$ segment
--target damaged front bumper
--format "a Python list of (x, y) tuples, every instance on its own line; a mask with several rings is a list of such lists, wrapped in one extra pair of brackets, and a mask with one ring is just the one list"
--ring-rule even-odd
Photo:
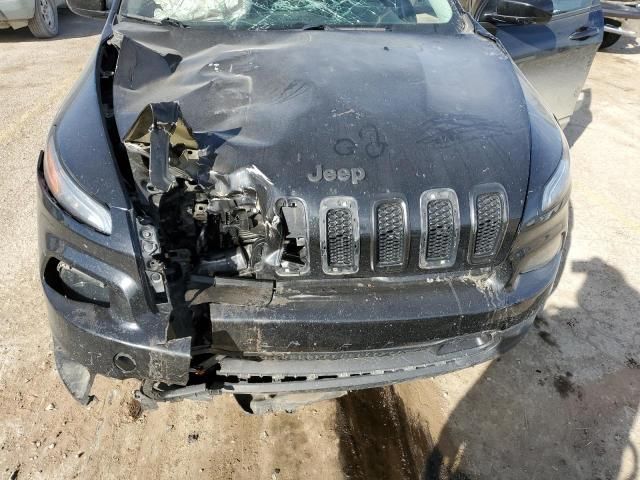
[[(154, 311), (153, 292), (146, 292), (138, 253), (130, 235), (135, 223), (129, 211), (113, 209), (114, 235), (105, 236), (80, 223), (61, 210), (48, 191), (40, 170), (39, 230), (43, 287), (48, 304), (57, 367), (64, 383), (75, 398), (86, 403), (95, 374), (116, 378), (137, 378), (162, 387), (145, 392), (157, 400), (210, 397), (218, 394), (255, 395), (337, 392), (380, 386), (457, 370), (489, 360), (511, 347), (524, 335), (542, 307), (558, 273), (562, 252), (542, 268), (523, 274), (509, 287), (488, 269), (475, 275), (442, 277), (425, 275), (395, 278), (340, 279), (278, 282), (270, 305), (255, 307), (209, 304), (214, 356), (207, 358), (208, 370), (199, 363), (199, 355), (189, 336), (180, 337), (171, 330), (170, 312)], [(67, 268), (80, 273), (74, 285), (85, 289), (85, 297), (59, 283)]]
[(130, 326), (124, 326), (112, 317), (105, 308), (88, 305), (65, 298), (50, 288), (45, 286), (45, 294), (48, 301), (50, 326), (52, 330), (56, 365), (64, 383), (75, 398), (83, 403), (87, 403), (94, 376), (99, 374), (118, 379), (130, 378), (149, 379), (186, 386), (191, 358), (191, 338), (183, 338), (159, 343), (150, 331)]
[(99, 374), (120, 379), (129, 378), (151, 379), (182, 385), (187, 384), (191, 353), (191, 341), (189, 337), (172, 339), (167, 337), (169, 315), (165, 312), (152, 310), (139, 271), (138, 254), (129, 234), (133, 220), (127, 210), (111, 209), (111, 215), (118, 232), (110, 236), (104, 235), (77, 221), (61, 209), (49, 191), (43, 177), (41, 156), (38, 167), (40, 268), (43, 288), (47, 302), (56, 362), (61, 378), (74, 397), (82, 402), (87, 402), (94, 375)]
[[(554, 259), (542, 268), (521, 275), (514, 288), (491, 291), (491, 286), (468, 280), (413, 280), (385, 289), (377, 284), (373, 295), (366, 292), (377, 280), (370, 280), (350, 296), (317, 295), (304, 294), (296, 287), (298, 301), (288, 305), (292, 317), (287, 319), (287, 308), (281, 303), (287, 289), (277, 291), (270, 307), (252, 309), (250, 319), (234, 307), (211, 306), (213, 327), (214, 343), (217, 335), (225, 336), (231, 351), (233, 344), (244, 356), (220, 356), (214, 382), (201, 385), (199, 391), (184, 391), (186, 396), (199, 397), (220, 393), (232, 393), (238, 395), (279, 395), (303, 392), (334, 392), (376, 387), (437, 375), (469, 367), (494, 358), (514, 346), (527, 332), (548, 296), (559, 269), (562, 253), (558, 253)], [(171, 399), (181, 397), (179, 391), (161, 393)], [(277, 311), (277, 318), (269, 319), (269, 310)]]

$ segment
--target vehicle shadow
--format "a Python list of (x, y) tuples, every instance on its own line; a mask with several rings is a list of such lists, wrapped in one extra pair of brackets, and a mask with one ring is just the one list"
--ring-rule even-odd
[(33, 36), (27, 27), (21, 28), (17, 30), (9, 29), (0, 30), (0, 44), (5, 43), (45, 42), (53, 42), (66, 39), (86, 37), (100, 34), (104, 25), (104, 20), (97, 20), (79, 16), (64, 8), (58, 9), (59, 17), (59, 35), (50, 39), (40, 39)]
[(573, 147), (576, 142), (585, 131), (588, 126), (593, 120), (593, 115), (591, 111), (592, 99), (592, 92), (590, 88), (588, 88), (582, 91), (582, 97), (579, 101), (568, 125), (564, 128), (564, 132), (570, 147)]
[(621, 37), (615, 44), (608, 48), (599, 51), (599, 53), (605, 53), (628, 54), (640, 54), (640, 43), (637, 38)]
[[(586, 262), (573, 262), (572, 270), (584, 276), (575, 307), (549, 308), (536, 320), (534, 327), (521, 344), (492, 363), (456, 406), (445, 422), (435, 444), (432, 437), (430, 416), (435, 407), (428, 403), (403, 401), (403, 386), (352, 393), (338, 400), (338, 432), (343, 470), (348, 478), (454, 480), (507, 478), (514, 479), (550, 478), (639, 478), (638, 453), (629, 438), (640, 399), (640, 367), (637, 313), (640, 309), (640, 293), (628, 285), (620, 272), (598, 257)], [(422, 381), (415, 389), (435, 388), (433, 382)]]

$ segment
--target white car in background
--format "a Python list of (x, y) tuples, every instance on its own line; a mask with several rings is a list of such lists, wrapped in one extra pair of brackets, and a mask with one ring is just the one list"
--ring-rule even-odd
[(58, 15), (57, 8), (65, 4), (65, 0), (0, 0), (0, 29), (9, 28), (17, 29), (27, 26), (34, 36), (40, 38), (49, 38), (58, 35)]

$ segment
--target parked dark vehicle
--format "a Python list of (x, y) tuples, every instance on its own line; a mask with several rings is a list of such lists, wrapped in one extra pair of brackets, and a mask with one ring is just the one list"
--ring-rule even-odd
[(634, 38), (638, 37), (636, 32), (626, 28), (625, 23), (629, 20), (636, 20), (640, 19), (640, 3), (608, 2), (602, 2), (602, 6), (604, 18), (604, 34), (602, 43), (600, 48), (603, 49), (613, 46), (622, 37)]
[[(65, 384), (78, 400), (87, 401), (94, 375), (143, 379), (141, 398), (152, 401), (234, 394), (245, 408), (258, 412), (294, 406), (361, 388), (375, 387), (459, 369), (488, 360), (510, 348), (524, 335), (557, 282), (568, 246), (569, 148), (553, 113), (566, 123), (602, 36), (602, 13), (596, 4), (556, 13), (550, 0), (501, 0), (469, 14), (450, 0), (328, 0), (322, 3), (303, 0), (240, 0), (184, 10), (186, 2), (126, 0), (112, 4), (99, 47), (56, 119), (38, 167), (40, 186), (40, 258), (58, 369)], [(107, 15), (99, 0), (69, 0), (70, 9), (88, 15)], [(512, 55), (533, 85), (512, 62)]]

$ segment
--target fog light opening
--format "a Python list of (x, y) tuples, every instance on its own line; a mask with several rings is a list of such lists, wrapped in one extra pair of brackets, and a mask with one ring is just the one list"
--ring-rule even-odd
[(52, 257), (47, 263), (44, 272), (44, 280), (53, 290), (67, 298), (74, 301), (94, 304), (101, 307), (108, 308), (110, 305), (110, 299), (109, 290), (105, 284), (90, 275), (79, 270), (62, 261)]
[(136, 369), (136, 363), (134, 359), (129, 355), (125, 353), (117, 353), (114, 358), (114, 363), (116, 367), (124, 373), (130, 373)]

